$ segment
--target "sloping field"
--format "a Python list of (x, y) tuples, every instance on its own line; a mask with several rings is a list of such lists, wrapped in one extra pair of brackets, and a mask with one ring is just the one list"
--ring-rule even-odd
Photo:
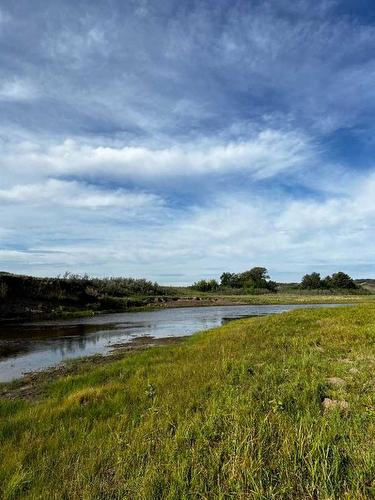
[(112, 364), (86, 366), (73, 375), (49, 381), (42, 389), (44, 395), (33, 401), (1, 399), (0, 404), (0, 488), (5, 498), (83, 498), (176, 499), (199, 498), (310, 499), (374, 498), (375, 488), (375, 305), (358, 305), (353, 307), (296, 311), (271, 317), (242, 320), (192, 337), (175, 346), (165, 346), (127, 355)]

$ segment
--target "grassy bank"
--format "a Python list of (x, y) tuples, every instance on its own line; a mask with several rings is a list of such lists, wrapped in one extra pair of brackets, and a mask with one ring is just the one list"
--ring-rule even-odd
[[(0, 488), (5, 498), (93, 498), (170, 499), (199, 498), (310, 499), (373, 498), (375, 493), (375, 400), (374, 393), (375, 345), (375, 305), (360, 305), (348, 308), (294, 311), (283, 315), (239, 321), (192, 337), (173, 347), (165, 346), (127, 355), (114, 363), (96, 366), (50, 382), (43, 387), (44, 396), (35, 401), (0, 400)], [(323, 411), (322, 402), (325, 398), (341, 402), (342, 410), (338, 406)]]
[(313, 293), (309, 294), (293, 293), (278, 293), (274, 294), (244, 295), (223, 295), (215, 297), (219, 300), (224, 300), (230, 303), (236, 302), (244, 304), (262, 305), (293, 304), (371, 304), (371, 303), (375, 304), (375, 295), (345, 294), (321, 294)]

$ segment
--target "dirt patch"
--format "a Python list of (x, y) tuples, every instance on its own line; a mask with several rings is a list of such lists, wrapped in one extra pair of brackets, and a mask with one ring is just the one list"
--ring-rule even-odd
[(162, 345), (176, 344), (182, 341), (184, 337), (153, 338), (147, 337), (139, 337), (128, 343), (114, 345), (110, 354), (90, 356), (77, 360), (72, 360), (65, 364), (61, 364), (55, 367), (42, 371), (26, 373), (23, 377), (14, 382), (5, 384), (0, 384), (0, 398), (7, 399), (22, 399), (31, 401), (43, 396), (45, 389), (45, 384), (53, 379), (76, 374), (82, 373), (95, 366), (107, 364), (122, 359), (131, 353)]
[(326, 379), (328, 384), (334, 386), (342, 387), (343, 386), (346, 384), (345, 380), (339, 377), (330, 377)]

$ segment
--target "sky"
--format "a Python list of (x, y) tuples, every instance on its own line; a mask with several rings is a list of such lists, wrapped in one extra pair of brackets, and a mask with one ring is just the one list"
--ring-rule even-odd
[(196, 0), (104, 0), (94, 1), (74, 0), (0, 0), (0, 271), (55, 276), (66, 271), (95, 275), (144, 277), (161, 283), (186, 284), (201, 278), (218, 278), (223, 271), (238, 272), (257, 266), (265, 266), (276, 281), (298, 281), (305, 272), (318, 271), (324, 276), (341, 269), (357, 278), (375, 278), (375, 10), (374, 0)]

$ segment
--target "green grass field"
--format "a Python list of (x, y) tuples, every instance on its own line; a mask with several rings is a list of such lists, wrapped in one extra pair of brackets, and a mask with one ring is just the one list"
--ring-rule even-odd
[[(275, 316), (237, 321), (220, 328), (196, 335), (175, 346), (165, 346), (127, 355), (113, 363), (83, 368), (74, 375), (49, 381), (44, 388), (44, 396), (34, 401), (0, 400), (0, 489), (4, 498), (77, 499), (212, 499), (367, 499), (375, 496), (375, 304), (334, 309), (301, 310)], [(325, 397), (348, 405), (346, 409), (332, 408), (324, 411), (321, 404)]]

